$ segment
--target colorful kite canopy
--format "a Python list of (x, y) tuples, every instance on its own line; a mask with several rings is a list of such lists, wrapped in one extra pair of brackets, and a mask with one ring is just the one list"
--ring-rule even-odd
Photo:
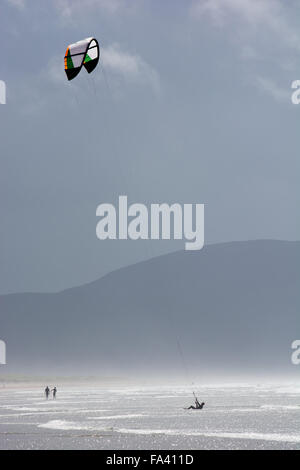
[(66, 52), (64, 60), (65, 70), (68, 80), (74, 79), (78, 74), (83, 66), (85, 67), (88, 73), (92, 72), (98, 64), (100, 51), (98, 41), (94, 38), (91, 37), (77, 42), (68, 46)]

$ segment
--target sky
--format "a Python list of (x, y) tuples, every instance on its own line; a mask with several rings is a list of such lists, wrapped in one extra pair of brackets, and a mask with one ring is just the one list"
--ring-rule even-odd
[[(96, 238), (96, 207), (102, 203), (117, 204), (119, 195), (128, 195), (128, 203), (205, 203), (205, 243), (260, 239), (299, 240), (299, 107), (291, 103), (291, 83), (300, 78), (300, 6), (298, 1), (264, 0), (104, 0), (1, 0), (0, 10), (1, 80), (6, 81), (7, 103), (0, 106), (0, 293), (21, 292), (52, 292), (92, 281), (115, 269), (155, 256), (184, 248), (184, 241), (101, 241)], [(63, 66), (64, 53), (68, 44), (90, 36), (96, 37), (100, 43), (101, 55), (99, 66), (90, 76), (84, 71), (72, 82), (67, 81)]]

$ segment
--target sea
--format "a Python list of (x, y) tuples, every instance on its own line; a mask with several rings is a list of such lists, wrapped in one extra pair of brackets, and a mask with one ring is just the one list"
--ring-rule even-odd
[[(62, 385), (57, 383), (48, 385), (57, 387), (57, 398), (46, 400), (43, 392), (46, 384), (42, 384), (41, 388), (26, 386), (15, 388), (7, 386), (0, 388), (0, 449), (57, 449), (154, 450), (158, 449), (171, 450), (231, 449), (236, 450), (244, 449), (263, 450), (276, 449), (293, 450), (300, 449), (300, 384), (288, 384), (254, 385), (246, 384), (206, 385), (196, 386), (192, 389), (182, 386), (140, 386)], [(194, 402), (193, 391), (195, 391), (200, 402), (206, 402), (203, 410), (186, 410)]]

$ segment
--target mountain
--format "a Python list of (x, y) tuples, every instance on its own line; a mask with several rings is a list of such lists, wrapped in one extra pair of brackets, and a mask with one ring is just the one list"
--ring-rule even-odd
[(182, 251), (158, 257), (115, 271), (92, 283), (51, 294), (23, 293), (0, 296), (0, 336), (7, 344), (7, 372), (52, 371), (68, 371), (84, 373), (111, 373), (120, 372), (157, 373), (167, 371), (171, 374), (224, 374), (236, 372), (240, 374), (297, 374), (299, 369), (291, 364), (291, 342), (300, 338), (300, 255), (300, 242), (261, 240), (245, 242), (236, 242), (205, 246), (200, 252)]

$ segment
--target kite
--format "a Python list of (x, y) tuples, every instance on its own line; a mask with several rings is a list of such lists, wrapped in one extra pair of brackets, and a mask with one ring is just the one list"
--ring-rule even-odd
[(98, 42), (95, 38), (91, 37), (72, 44), (70, 44), (67, 48), (64, 59), (65, 70), (68, 80), (74, 79), (79, 73), (83, 65), (89, 74), (95, 69), (97, 65), (99, 60), (100, 50)]

